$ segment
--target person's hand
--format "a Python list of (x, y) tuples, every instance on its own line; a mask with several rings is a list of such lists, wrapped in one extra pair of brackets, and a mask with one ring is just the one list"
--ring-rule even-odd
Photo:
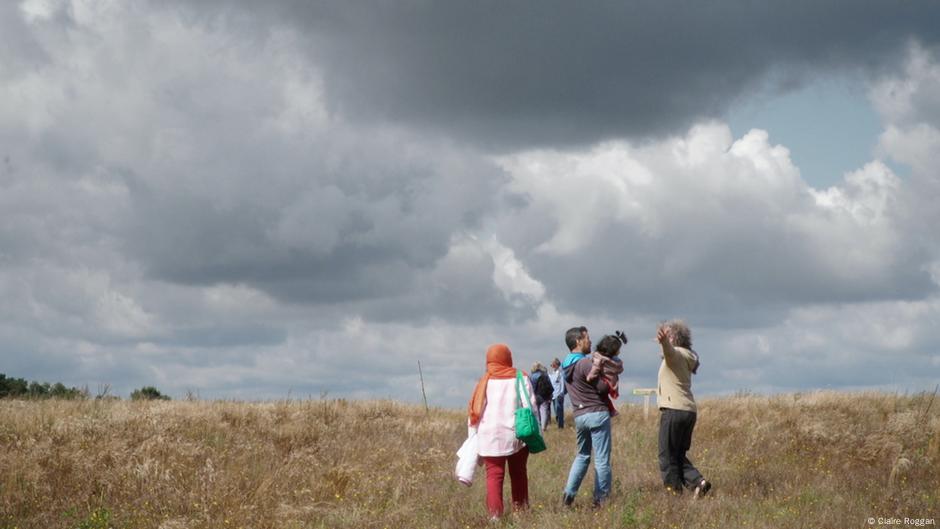
[(666, 328), (660, 328), (657, 333), (656, 340), (661, 344), (667, 343), (668, 341), (668, 335), (665, 329)]

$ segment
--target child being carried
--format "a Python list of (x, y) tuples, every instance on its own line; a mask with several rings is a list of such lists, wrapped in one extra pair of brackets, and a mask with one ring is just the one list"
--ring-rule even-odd
[(619, 376), (623, 371), (622, 361), (619, 357), (620, 348), (627, 343), (628, 339), (622, 331), (615, 331), (613, 336), (604, 336), (597, 345), (592, 355), (592, 367), (587, 377), (588, 382), (592, 382), (603, 376), (609, 388), (607, 405), (612, 418), (618, 414), (613, 401), (619, 397)]

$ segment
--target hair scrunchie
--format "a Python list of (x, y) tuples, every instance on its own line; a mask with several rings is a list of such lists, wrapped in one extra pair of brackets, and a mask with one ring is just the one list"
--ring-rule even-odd
[(618, 331), (615, 331), (614, 336), (620, 340), (624, 345), (628, 343), (628, 339), (624, 332), (620, 330), (616, 330)]

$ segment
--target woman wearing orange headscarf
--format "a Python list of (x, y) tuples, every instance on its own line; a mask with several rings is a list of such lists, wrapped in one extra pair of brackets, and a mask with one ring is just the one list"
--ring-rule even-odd
[[(471, 430), (476, 430), (478, 442), (478, 452), (486, 467), (487, 493), (486, 503), (489, 514), (495, 519), (503, 514), (502, 492), (506, 465), (509, 469), (513, 509), (520, 510), (528, 507), (528, 489), (526, 465), (529, 452), (527, 447), (515, 437), (515, 411), (519, 404), (516, 387), (516, 370), (513, 366), (511, 350), (504, 344), (496, 344), (489, 347), (486, 354), (486, 372), (478, 382), (468, 407), (468, 423)], [(530, 408), (537, 409), (533, 391), (527, 375), (523, 374)]]

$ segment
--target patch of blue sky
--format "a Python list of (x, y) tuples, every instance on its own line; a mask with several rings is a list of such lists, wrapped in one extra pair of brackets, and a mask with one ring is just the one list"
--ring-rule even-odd
[[(844, 174), (858, 169), (877, 158), (875, 149), (884, 125), (868, 98), (868, 84), (861, 80), (826, 78), (807, 83), (790, 90), (761, 90), (741, 99), (731, 107), (725, 117), (735, 137), (739, 138), (753, 128), (767, 130), (771, 144), (781, 144), (789, 149), (793, 163), (800, 169), (803, 179), (814, 188), (825, 188), (842, 182)], [(897, 174), (903, 177), (908, 173), (908, 168), (885, 158), (883, 161)]]

